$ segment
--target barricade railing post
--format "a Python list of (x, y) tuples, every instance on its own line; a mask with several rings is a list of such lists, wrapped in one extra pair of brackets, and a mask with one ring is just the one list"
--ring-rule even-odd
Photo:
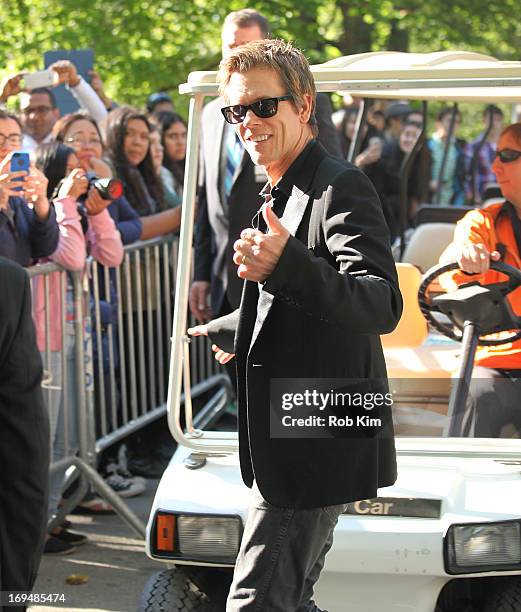
[[(127, 390), (127, 374), (126, 361), (127, 355), (124, 338), (124, 324), (122, 300), (123, 296), (121, 278), (121, 266), (115, 269), (116, 279), (117, 311), (118, 333), (119, 361), (120, 365), (120, 377), (121, 411), (121, 418), (124, 423), (128, 422), (129, 406), (129, 400)], [(126, 255), (124, 261), (128, 261), (128, 255)]]
[[(109, 370), (110, 396), (111, 404), (111, 419), (112, 429), (116, 429), (118, 420), (117, 417), (117, 401), (116, 378), (116, 369), (115, 365), (116, 361), (114, 349), (114, 326), (112, 319), (113, 311), (113, 307), (110, 276), (110, 269), (103, 266), (103, 271), (105, 298), (109, 306), (111, 321), (107, 324), (108, 346)], [(105, 360), (103, 360), (103, 374), (105, 371)]]
[(105, 382), (103, 372), (103, 345), (101, 340), (102, 330), (100, 307), (100, 294), (98, 270), (97, 262), (93, 261), (91, 269), (92, 277), (93, 308), (94, 312), (94, 333), (96, 337), (97, 373), (97, 386), (98, 384), (97, 395), (99, 420), (99, 427), (102, 436), (107, 434), (107, 416), (105, 388)]
[(138, 415), (137, 381), (136, 362), (136, 357), (134, 335), (133, 306), (131, 278), (131, 253), (126, 252), (124, 263), (125, 269), (126, 303), (126, 308), (128, 351), (127, 361), (128, 365), (127, 379), (130, 384), (130, 413), (132, 419), (137, 419)]
[[(146, 336), (144, 330), (145, 341), (145, 345), (147, 349), (148, 357), (147, 363), (148, 367), (148, 371), (145, 377), (145, 385), (148, 389), (147, 402), (142, 413), (147, 412), (147, 407), (154, 407), (156, 399), (156, 382), (155, 369), (158, 364), (155, 352), (155, 340), (153, 332), (153, 316), (151, 270), (151, 260), (154, 261), (150, 256), (150, 248), (144, 249), (145, 261), (145, 286), (146, 306), (142, 315), (144, 314), (146, 323)], [(156, 303), (156, 309), (159, 310), (160, 304)]]
[(84, 331), (83, 304), (82, 273), (78, 272), (71, 273), (73, 281), (74, 328), (75, 332), (76, 378), (77, 382), (76, 405), (78, 416), (78, 429), (79, 455), (82, 460), (89, 463), (88, 435), (86, 398), (87, 396), (87, 383), (85, 375), (85, 347), (88, 340), (85, 336)]
[[(155, 340), (157, 348), (158, 361), (157, 378), (157, 396), (154, 396), (159, 405), (165, 401), (164, 394), (164, 360), (165, 356), (164, 347), (166, 339), (164, 337), (165, 331), (163, 325), (163, 309), (164, 303), (161, 296), (160, 252), (158, 244), (153, 247), (154, 275), (155, 300), (157, 305), (155, 321), (156, 329), (156, 336)], [(167, 260), (164, 265), (169, 265)]]
[(145, 363), (145, 348), (143, 318), (143, 302), (141, 270), (141, 265), (140, 250), (134, 252), (135, 279), (136, 295), (136, 310), (138, 350), (137, 356), (138, 364), (139, 395), (138, 402), (139, 409), (138, 411), (141, 416), (146, 412), (146, 386)]

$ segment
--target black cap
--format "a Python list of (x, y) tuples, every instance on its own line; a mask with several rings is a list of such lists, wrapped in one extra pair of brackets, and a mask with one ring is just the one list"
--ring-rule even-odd
[(146, 106), (149, 113), (153, 112), (156, 105), (162, 102), (166, 102), (173, 103), (172, 98), (165, 92), (158, 92), (150, 95), (147, 100)]

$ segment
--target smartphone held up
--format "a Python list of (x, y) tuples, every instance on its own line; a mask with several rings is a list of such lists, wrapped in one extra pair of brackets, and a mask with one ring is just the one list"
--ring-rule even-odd
[(42, 87), (53, 87), (59, 83), (59, 76), (57, 72), (53, 70), (43, 70), (25, 74), (23, 78), (24, 80), (24, 89), (31, 90)]
[[(29, 173), (30, 169), (30, 158), (29, 153), (25, 152), (18, 151), (13, 153), (11, 157), (10, 166), (10, 171), (11, 173), (23, 171)], [(18, 177), (12, 180), (23, 181), (23, 177)], [(22, 191), (22, 186), (13, 189), (17, 191)]]

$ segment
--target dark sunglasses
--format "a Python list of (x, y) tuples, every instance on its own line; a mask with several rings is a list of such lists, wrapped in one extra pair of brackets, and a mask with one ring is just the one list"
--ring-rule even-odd
[(289, 95), (284, 96), (261, 99), (249, 105), (234, 105), (221, 108), (221, 111), (226, 121), (231, 124), (235, 124), (243, 122), (249, 109), (251, 109), (256, 116), (260, 118), (268, 118), (273, 116), (277, 113), (278, 107), (278, 103), (281, 101), (286, 101), (294, 99)]
[(521, 151), (514, 150), (510, 149), (505, 149), (496, 151), (495, 157), (499, 159), (502, 163), (510, 163), (515, 161), (521, 157)]

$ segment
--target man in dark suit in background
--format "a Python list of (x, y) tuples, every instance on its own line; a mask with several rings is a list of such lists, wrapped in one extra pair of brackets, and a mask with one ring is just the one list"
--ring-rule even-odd
[[(217, 98), (207, 104), (203, 112), (201, 153), (202, 179), (195, 236), (194, 280), (190, 292), (190, 310), (197, 320), (203, 322), (228, 313), (239, 306), (243, 282), (236, 274), (236, 267), (233, 263), (233, 243), (238, 237), (242, 229), (250, 225), (262, 202), (259, 193), (267, 178), (262, 166), (255, 166), (236, 137), (233, 128), (226, 123), (220, 111), (222, 99)], [(224, 57), (237, 47), (252, 41), (269, 38), (269, 25), (267, 19), (254, 9), (245, 9), (228, 14), (224, 22), (222, 32), (222, 53)], [(331, 104), (327, 94), (321, 94), (318, 99), (317, 116), (319, 131), (318, 139), (331, 154), (341, 156), (341, 151), (337, 132), (331, 120)]]
[[(0, 590), (6, 598), (6, 591), (31, 591), (40, 562), (47, 517), (47, 492), (49, 461), (49, 427), (41, 389), (42, 365), (36, 341), (31, 311), (31, 296), (29, 280), (25, 271), (17, 264), (0, 256), (0, 378)], [(19, 605), (4, 610), (24, 610), (25, 606)]]
[[(265, 200), (258, 226), (245, 228), (233, 246), (239, 276), (246, 280), (239, 310), (188, 331), (191, 335), (209, 334), (220, 362), (228, 362), (235, 352), (239, 423), (239, 455), (243, 481), (254, 490), (226, 608), (228, 612), (263, 610), (274, 612), (310, 612), (318, 610), (311, 597), (332, 541), (334, 527), (346, 503), (377, 496), (377, 488), (391, 485), (397, 476), (390, 406), (388, 401), (370, 414), (381, 421), (368, 427), (354, 418), (366, 411), (366, 400), (388, 390), (380, 334), (390, 332), (400, 319), (402, 305), (386, 222), (377, 195), (368, 178), (353, 165), (332, 156), (316, 141), (315, 85), (305, 56), (290, 44), (276, 39), (249, 43), (231, 53), (221, 63), (219, 82), (226, 106), (222, 109), (255, 164), (263, 166), (269, 179), (263, 190)], [(329, 389), (341, 390), (339, 403), (332, 399), (321, 409), (312, 392), (320, 390), (329, 399)], [(290, 421), (308, 414), (319, 421), (309, 428)], [(341, 416), (353, 418), (353, 425), (336, 423)], [(312, 401), (304, 406), (302, 400), (304, 387)], [(363, 408), (356, 409), (358, 392), (364, 399)]]

